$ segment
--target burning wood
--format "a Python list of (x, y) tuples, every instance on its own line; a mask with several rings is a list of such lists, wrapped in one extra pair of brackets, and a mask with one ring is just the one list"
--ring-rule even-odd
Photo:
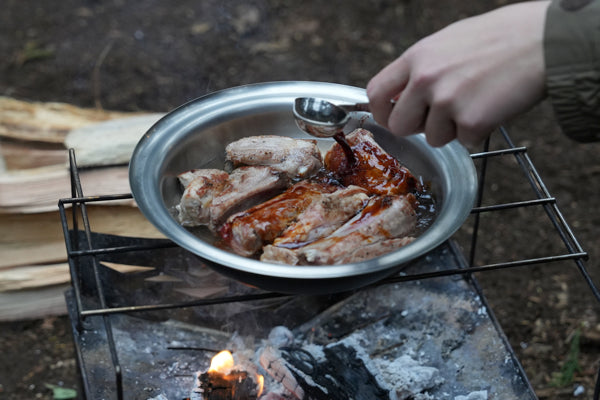
[(258, 398), (262, 393), (264, 379), (262, 375), (256, 374), (253, 378), (251, 373), (235, 365), (233, 356), (229, 351), (225, 350), (217, 354), (211, 361), (209, 369), (205, 372), (197, 375), (197, 393), (201, 394), (200, 399), (209, 400), (253, 400)]

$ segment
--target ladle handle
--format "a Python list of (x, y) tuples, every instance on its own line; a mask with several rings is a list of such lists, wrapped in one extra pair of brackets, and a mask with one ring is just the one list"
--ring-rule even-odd
[(337, 105), (342, 108), (348, 112), (353, 112), (357, 111), (362, 112), (370, 112), (370, 110), (369, 103), (355, 103), (357, 104), (353, 104)]

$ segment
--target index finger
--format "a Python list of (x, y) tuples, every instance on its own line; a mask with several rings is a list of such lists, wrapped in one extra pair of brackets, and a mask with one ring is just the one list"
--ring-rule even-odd
[(375, 120), (382, 125), (388, 127), (388, 119), (393, 106), (392, 100), (397, 99), (402, 91), (406, 86), (408, 82), (410, 73), (409, 67), (403, 57), (399, 57), (384, 68), (370, 80), (367, 86), (367, 95), (369, 99), (370, 109)]

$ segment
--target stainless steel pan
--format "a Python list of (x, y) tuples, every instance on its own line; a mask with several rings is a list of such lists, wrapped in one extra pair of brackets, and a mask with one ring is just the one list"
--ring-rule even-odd
[[(357, 288), (374, 282), (396, 272), (410, 261), (425, 254), (449, 238), (461, 225), (469, 214), (474, 202), (477, 184), (476, 171), (467, 150), (458, 143), (453, 142), (441, 148), (431, 148), (422, 134), (399, 139), (376, 124), (369, 115), (350, 124), (348, 131), (360, 125), (374, 133), (377, 141), (389, 152), (410, 168), (413, 173), (430, 183), (436, 200), (438, 213), (434, 222), (417, 240), (407, 246), (377, 258), (358, 263), (326, 266), (290, 266), (271, 264), (239, 256), (213, 246), (214, 238), (206, 229), (190, 230), (180, 226), (173, 216), (173, 207), (178, 204), (182, 191), (175, 177), (180, 173), (193, 168), (223, 168), (225, 145), (244, 136), (272, 134), (303, 138), (310, 138), (296, 126), (292, 112), (293, 100), (298, 97), (320, 97), (336, 103), (367, 102), (365, 89), (329, 83), (288, 81), (256, 84), (233, 88), (210, 94), (190, 102), (172, 111), (154, 125), (139, 142), (131, 159), (129, 173), (132, 192), (141, 211), (160, 231), (176, 243), (199, 257), (212, 268), (233, 278), (264, 289), (287, 293), (320, 293), (337, 292)], [(318, 145), (326, 150), (334, 142), (330, 139), (321, 139)]]

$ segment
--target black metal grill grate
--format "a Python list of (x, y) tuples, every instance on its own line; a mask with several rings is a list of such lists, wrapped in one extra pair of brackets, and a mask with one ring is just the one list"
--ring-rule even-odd
[[(490, 143), (486, 141), (483, 152), (470, 155), (478, 163), (479, 181), (479, 190), (477, 206), (473, 208), (473, 228), (468, 259), (463, 267), (406, 274), (402, 273), (381, 281), (376, 285), (419, 280), (461, 274), (470, 279), (472, 273), (516, 267), (521, 267), (567, 260), (573, 260), (596, 300), (600, 302), (600, 294), (585, 266), (588, 255), (582, 248), (541, 178), (528, 155), (526, 147), (515, 147), (505, 128), (500, 128), (499, 133), (503, 140), (502, 149), (489, 151)], [(77, 330), (85, 329), (86, 319), (93, 316), (101, 317), (102, 325), (105, 331), (114, 372), (115, 391), (118, 399), (123, 399), (122, 369), (116, 349), (111, 319), (115, 314), (132, 313), (183, 308), (207, 306), (218, 304), (259, 300), (288, 296), (281, 294), (257, 290), (255, 293), (183, 302), (164, 302), (156, 304), (133, 304), (109, 306), (106, 297), (107, 289), (100, 276), (99, 257), (119, 253), (142, 251), (154, 251), (158, 249), (176, 247), (170, 240), (154, 240), (149, 243), (100, 246), (95, 242), (86, 206), (99, 202), (111, 202), (133, 198), (131, 194), (86, 197), (83, 192), (74, 152), (70, 150), (71, 198), (61, 199), (58, 204), (64, 233), (72, 284), (75, 320), (74, 325)], [(564, 246), (564, 253), (479, 265), (475, 263), (481, 214), (525, 207), (541, 207)], [(531, 188), (533, 198), (500, 204), (482, 206), (488, 160), (505, 155), (512, 155), (516, 161), (524, 179)], [(92, 287), (82, 287), (82, 276), (91, 273)], [(600, 391), (599, 379), (596, 383), (594, 398), (598, 398)], [(82, 300), (91, 295), (96, 299), (92, 302)], [(87, 377), (82, 376), (84, 390)], [(92, 263), (83, 263), (84, 258)], [(72, 207), (71, 215), (66, 211)]]

